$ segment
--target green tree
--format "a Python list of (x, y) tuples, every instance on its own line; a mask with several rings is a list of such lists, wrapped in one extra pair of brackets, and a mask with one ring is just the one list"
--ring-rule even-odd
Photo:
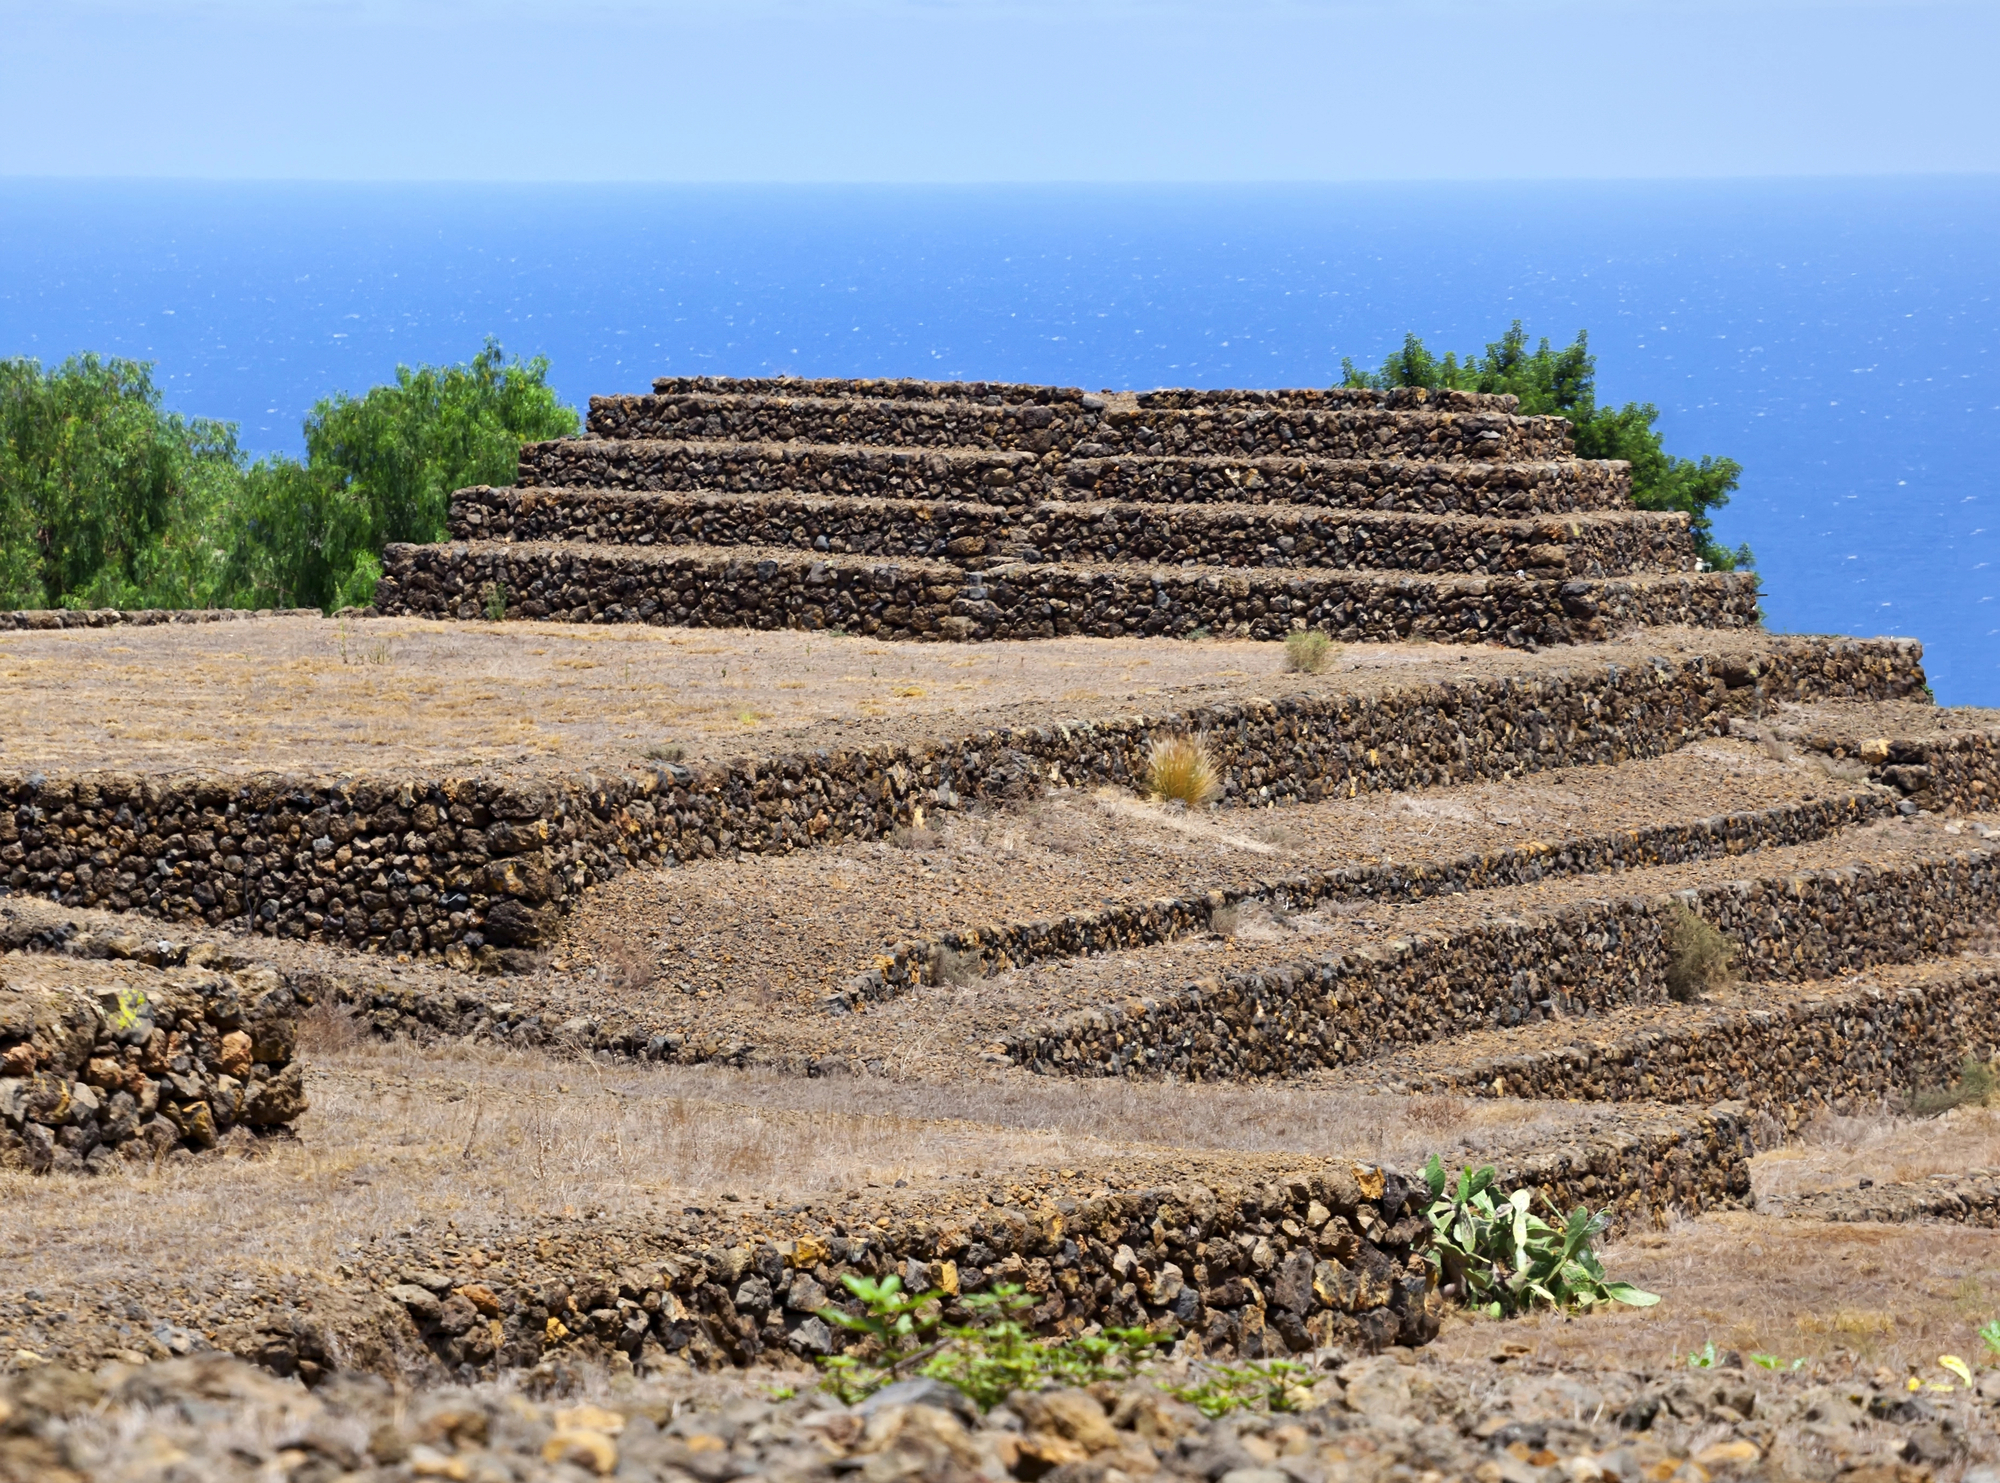
[(1599, 407), (1595, 399), (1595, 363), (1582, 330), (1573, 343), (1557, 351), (1545, 337), (1531, 353), (1521, 322), (1516, 320), (1501, 340), (1488, 344), (1485, 355), (1435, 357), (1413, 333), (1376, 373), (1363, 372), (1349, 359), (1343, 361), (1344, 385), (1387, 389), (1406, 385), (1517, 395), (1523, 415), (1563, 415), (1575, 425), (1575, 449), (1580, 458), (1627, 460), (1632, 466), (1633, 502), (1642, 509), (1679, 510), (1689, 515), (1701, 557), (1713, 568), (1724, 570), (1755, 565), (1748, 544), (1730, 550), (1714, 541), (1711, 512), (1727, 504), (1741, 477), (1741, 466), (1733, 459), (1705, 456), (1693, 461), (1667, 454), (1656, 426), (1660, 414), (1654, 403), (1627, 403), (1620, 408)]
[(246, 475), (245, 523), (256, 550), (256, 586), (281, 605), (366, 604), (380, 574), (379, 553), (390, 541), (430, 542), (444, 539), (450, 494), (471, 484), (512, 484), (521, 443), (576, 434), (580, 418), (547, 384), (548, 360), (506, 361), (498, 341), (491, 338), (467, 366), (397, 368), (395, 384), (376, 387), (358, 399), (340, 393), (316, 403), (305, 423), (306, 461), (270, 460), (255, 466)]
[(225, 600), (242, 573), (230, 539), (230, 509), (240, 460), (232, 425), (165, 412), (147, 363), (85, 354), (47, 373), (34, 359), (0, 359), (0, 607), (205, 606)]

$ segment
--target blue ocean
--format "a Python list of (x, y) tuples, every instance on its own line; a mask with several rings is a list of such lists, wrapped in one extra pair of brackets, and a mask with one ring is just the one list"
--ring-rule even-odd
[(1755, 548), (1776, 630), (1920, 636), (1940, 701), (2000, 705), (2000, 478), (1987, 448), (2000, 424), (2000, 177), (1704, 183), (1199, 187), (672, 187), (0, 182), (0, 353), (55, 361), (82, 349), (150, 359), (175, 409), (235, 421), (251, 451), (300, 451), (300, 419), (317, 396), (387, 380), (397, 363), (467, 359), (491, 333), (511, 352), (546, 355), (565, 397), (644, 389), (658, 373), (1010, 379), (1101, 387), (1326, 385), (1346, 356), (1372, 368), (1413, 329), (1436, 350), (1481, 348), (1516, 318), (1561, 344), (1586, 327), (1598, 359), (1600, 400), (1657, 403), (1670, 452), (1734, 456), (1747, 471), (1717, 535)]

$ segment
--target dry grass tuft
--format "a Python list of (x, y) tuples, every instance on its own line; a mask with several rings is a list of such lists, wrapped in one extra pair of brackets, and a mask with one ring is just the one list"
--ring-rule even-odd
[(1324, 672), (1339, 655), (1340, 649), (1332, 643), (1324, 631), (1317, 629), (1305, 629), (1288, 634), (1285, 640), (1283, 666), (1286, 671), (1316, 674)]
[(1941, 1087), (1918, 1089), (1911, 1098), (1910, 1109), (1916, 1116), (1928, 1118), (1939, 1116), (1956, 1108), (1975, 1105), (1983, 1108), (1991, 1105), (1996, 1091), (1996, 1078), (1992, 1065), (1973, 1057), (1967, 1057), (1962, 1064), (1957, 1083)]
[(1222, 793), (1222, 782), (1209, 747), (1203, 738), (1184, 735), (1160, 737), (1152, 743), (1148, 755), (1147, 780), (1149, 793), (1158, 800), (1168, 802), (1178, 801), (1191, 808), (1207, 805)]
[(1667, 972), (1669, 996), (1677, 1002), (1696, 1002), (1706, 993), (1726, 988), (1735, 978), (1734, 966), (1738, 951), (1736, 945), (1682, 903), (1676, 901), (1668, 931), (1669, 962)]

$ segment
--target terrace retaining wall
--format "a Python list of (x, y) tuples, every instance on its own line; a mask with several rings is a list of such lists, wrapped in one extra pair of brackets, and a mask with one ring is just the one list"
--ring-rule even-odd
[(291, 1123), (307, 1109), (299, 1064), (293, 1059), (297, 1003), (292, 989), (269, 969), (236, 974), (186, 970), (150, 976), (142, 989), (126, 979), (99, 988), (0, 981), (0, 1168), (97, 1173), (111, 1159), (149, 1161), (183, 1149), (207, 1149), (235, 1125), (264, 1131)]
[(1698, 1010), (1689, 1023), (1647, 1028), (1610, 1040), (1581, 1040), (1513, 1055), (1489, 1057), (1401, 1080), (1410, 1091), (1447, 1090), (1478, 1096), (1708, 1104), (1724, 1097), (1778, 1117), (1792, 1133), (1819, 1111), (1853, 1115), (1918, 1090), (1952, 1083), (1968, 1054), (1988, 1060), (2000, 1044), (2000, 968), (1971, 965), (1962, 973), (1893, 988), (1871, 984), (1765, 1008)]
[(1389, 454), (1430, 459), (1497, 462), (1564, 457), (1573, 436), (1566, 419), (1518, 417), (1495, 409), (1446, 411), (1362, 405), (1325, 410), (1294, 405), (1090, 406), (1088, 401), (986, 405), (969, 400), (927, 401), (698, 394), (594, 397), (589, 404), (588, 431), (595, 438), (835, 444), (907, 449), (959, 448), (1099, 457), (1117, 453), (1356, 457)]
[(131, 909), (213, 924), (246, 916), (256, 931), (393, 951), (516, 949), (536, 946), (580, 890), (630, 866), (733, 853), (785, 853), (823, 841), (882, 837), (921, 807), (934, 809), (1027, 796), (1047, 782), (1133, 785), (1157, 736), (1204, 733), (1222, 773), (1227, 804), (1252, 805), (1457, 782), (1666, 753), (1698, 736), (1726, 733), (1733, 715), (1788, 699), (1899, 699), (1922, 689), (1921, 645), (1907, 641), (1773, 640), (1625, 666), (1590, 663), (1539, 679), (1463, 679), (1363, 696), (1303, 696), (1107, 720), (989, 731), (903, 748), (790, 754), (604, 775), (454, 777), (432, 772), (335, 780), (287, 775), (150, 777), (133, 773), (0, 776), (0, 885), (68, 905)]
[(319, 608), (269, 610), (209, 609), (181, 610), (136, 610), (92, 609), (20, 610), (0, 612), (0, 631), (48, 630), (225, 622), (274, 617), (323, 617)]
[(1299, 628), (1318, 627), (1346, 641), (1507, 642), (1514, 645), (1598, 642), (1632, 626), (1750, 627), (1758, 621), (1756, 577), (1732, 572), (1611, 578), (1465, 577), (1113, 565), (1014, 564), (974, 574), (948, 564), (756, 551), (755, 557), (720, 554), (702, 549), (483, 543), (387, 547), (375, 604), (386, 616), (481, 618), (496, 584), (506, 597), (506, 616), (584, 623), (632, 622), (689, 627), (838, 629), (877, 638), (979, 641), (1071, 636), (1187, 636), (1200, 631), (1273, 641)]
[(1405, 459), (1140, 457), (1062, 460), (1020, 452), (880, 449), (771, 443), (569, 440), (524, 445), (516, 468), (519, 487), (619, 489), (649, 492), (778, 493), (927, 500), (953, 499), (1006, 506), (1070, 499), (1176, 504), (1294, 504), (1335, 509), (1405, 510), (1433, 514), (1533, 516), (1591, 510), (1619, 512), (1630, 510), (1630, 465), (1605, 461), (1435, 463)]
[(1970, 925), (2000, 914), (2000, 869), (1992, 852), (1977, 850), (1905, 865), (1806, 872), (1791, 877), (1722, 883), (1654, 901), (1628, 899), (1590, 902), (1533, 918), (1399, 940), (1367, 953), (1344, 954), (1203, 979), (1161, 996), (1083, 1010), (1008, 1038), (1002, 1048), (1008, 1059), (1044, 1074), (1165, 1077), (1205, 1081), (1283, 1075), (1359, 1063), (1384, 1051), (1474, 1030), (1501, 1028), (1663, 998), (1674, 900), (1679, 899), (1739, 945), (1744, 977), (1798, 982), (1954, 950)]
[(1844, 827), (1887, 814), (1890, 802), (1879, 792), (1863, 791), (1781, 807), (1485, 852), (1425, 866), (1358, 864), (1161, 901), (1120, 906), (1048, 921), (991, 924), (893, 945), (883, 966), (857, 976), (828, 999), (828, 1008), (849, 1009), (942, 980), (946, 963), (961, 974), (970, 955), (985, 973), (1000, 973), (1039, 961), (1125, 951), (1215, 931), (1224, 915), (1245, 902), (1268, 902), (1286, 911), (1307, 911), (1326, 901), (1423, 899), (1571, 877), (1737, 855), (1748, 851), (1820, 840)]
[[(1427, 1234), (1420, 1179), (1375, 1167), (1333, 1161), (1258, 1182), (1224, 1183), (1203, 1179), (1073, 1201), (1001, 1185), (956, 1207), (900, 1207), (830, 1229), (809, 1217), (785, 1222), (791, 1230), (695, 1249), (667, 1234), (594, 1229), (508, 1237), (485, 1243), (480, 1265), (442, 1259), (419, 1268), (398, 1243), (369, 1236), (353, 1265), (405, 1312), (431, 1354), (461, 1375), (536, 1364), (549, 1352), (622, 1353), (655, 1366), (671, 1354), (705, 1369), (785, 1353), (812, 1358), (847, 1347), (854, 1339), (813, 1314), (843, 1296), (842, 1276), (901, 1277), (907, 1290), (942, 1289), (947, 1322), (969, 1320), (961, 1299), (1004, 1283), (1020, 1286), (1034, 1303), (1022, 1320), (1044, 1334), (1077, 1334), (1090, 1325), (1149, 1327), (1162, 1336), (1188, 1335), (1212, 1357), (1274, 1358), (1334, 1343), (1370, 1350), (1431, 1339), (1446, 1308), (1420, 1253)], [(1658, 1224), (1670, 1207), (1690, 1212), (1741, 1205), (1749, 1196), (1747, 1117), (1727, 1103), (1692, 1116), (1612, 1112), (1596, 1127), (1505, 1161), (1500, 1188), (1536, 1188), (1562, 1207), (1609, 1208), (1622, 1227)], [(285, 1369), (283, 1333), (263, 1362)]]
[(1618, 461), (1575, 460), (1503, 463), (1438, 463), (1401, 459), (1138, 457), (1067, 460), (1047, 497), (1175, 504), (1287, 504), (1320, 508), (1522, 517), (1586, 511), (1631, 511), (1630, 464)]
[(478, 486), (454, 493), (449, 516), (451, 538), (600, 544), (745, 546), (865, 555), (875, 559), (929, 559), (977, 569), (1008, 558), (1033, 562), (1149, 562), (1296, 569), (1436, 572), (1501, 575), (1532, 570), (1538, 576), (1596, 576), (1693, 570), (1695, 553), (1686, 515), (1646, 512), (1542, 521), (1473, 519), (1372, 511), (1335, 514), (1284, 506), (1172, 505), (1051, 501), (1030, 506), (784, 495), (646, 494), (589, 489), (497, 488)]
[(1926, 1180), (1876, 1185), (1864, 1188), (1820, 1191), (1782, 1201), (1782, 1213), (1788, 1217), (1839, 1222), (1939, 1222), (1989, 1228), (2000, 1227), (2000, 1170), (1980, 1169), (1958, 1174), (1932, 1176)]

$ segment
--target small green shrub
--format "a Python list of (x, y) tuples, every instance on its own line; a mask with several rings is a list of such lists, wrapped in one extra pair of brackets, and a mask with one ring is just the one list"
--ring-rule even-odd
[(1920, 1117), (1933, 1117), (1966, 1105), (1990, 1106), (1996, 1093), (1996, 1076), (1992, 1066), (1973, 1057), (1969, 1057), (1962, 1063), (1957, 1084), (1944, 1087), (1918, 1090), (1911, 1098), (1911, 1112)]
[(1290, 633), (1285, 638), (1283, 667), (1285, 671), (1317, 674), (1326, 670), (1340, 652), (1323, 630), (1309, 628)]
[(502, 582), (495, 580), (487, 584), (483, 590), (483, 602), (485, 614), (489, 620), (497, 622), (505, 620), (508, 604), (508, 595), (506, 587)]
[(831, 1306), (820, 1310), (820, 1318), (872, 1339), (865, 1356), (841, 1355), (822, 1359), (825, 1388), (849, 1405), (899, 1378), (918, 1375), (953, 1384), (983, 1409), (991, 1409), (1014, 1391), (1130, 1379), (1163, 1340), (1143, 1328), (1115, 1329), (1067, 1339), (1042, 1339), (1021, 1323), (1018, 1315), (1034, 1303), (1018, 1286), (1003, 1285), (986, 1294), (968, 1294), (961, 1301), (975, 1321), (961, 1326), (942, 1323), (942, 1293), (906, 1294), (899, 1276), (878, 1280), (848, 1275), (841, 1281), (865, 1309), (859, 1316)]
[(2000, 1361), (2000, 1318), (1996, 1318), (1979, 1327), (1976, 1332), (1986, 1347), (1989, 1353), (1996, 1361)]
[(1162, 801), (1179, 801), (1192, 808), (1212, 802), (1222, 791), (1222, 782), (1208, 746), (1203, 739), (1184, 735), (1160, 737), (1152, 743), (1148, 754), (1147, 777), (1148, 789), (1152, 796)]
[(1682, 903), (1676, 901), (1667, 934), (1668, 964), (1666, 977), (1669, 995), (1675, 1002), (1697, 1002), (1704, 993), (1724, 988), (1734, 980), (1737, 946)]
[(1305, 1367), (1286, 1360), (1234, 1365), (1198, 1364), (1197, 1373), (1202, 1377), (1191, 1384), (1169, 1388), (1169, 1393), (1213, 1420), (1238, 1409), (1252, 1408), (1278, 1412), (1302, 1410), (1311, 1406), (1310, 1375)]
[[(1426, 1258), (1439, 1273), (1440, 1284), (1454, 1289), (1463, 1301), (1496, 1317), (1509, 1316), (1539, 1305), (1567, 1311), (1613, 1302), (1649, 1307), (1660, 1298), (1623, 1282), (1607, 1281), (1594, 1242), (1608, 1224), (1608, 1215), (1579, 1206), (1556, 1227), (1533, 1214), (1534, 1191), (1523, 1189), (1497, 1201), (1494, 1196), (1495, 1168), (1463, 1169), (1454, 1185), (1434, 1154), (1424, 1171), (1431, 1198), (1426, 1214), (1433, 1236)], [(1543, 1199), (1552, 1216), (1561, 1214)]]

